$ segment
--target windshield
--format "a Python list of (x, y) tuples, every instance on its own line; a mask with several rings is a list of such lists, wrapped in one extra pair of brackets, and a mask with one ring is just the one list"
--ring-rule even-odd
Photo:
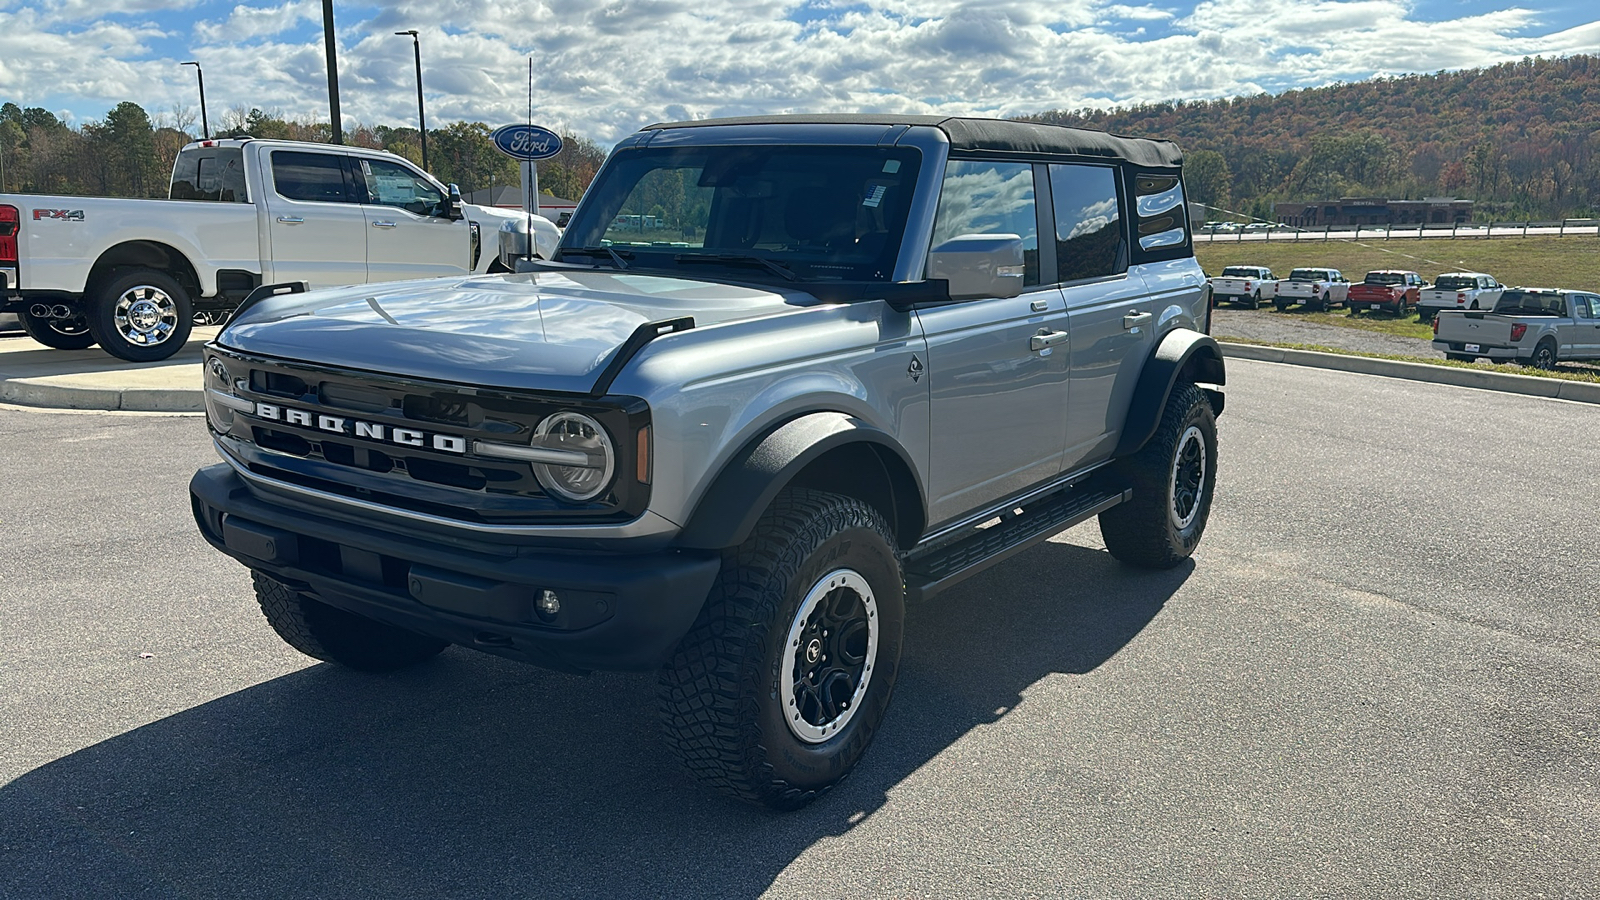
[(1441, 276), (1436, 280), (1435, 289), (1450, 291), (1472, 290), (1478, 288), (1476, 277), (1464, 276)]
[(1289, 280), (1314, 281), (1326, 280), (1327, 276), (1326, 270), (1306, 269), (1296, 269), (1291, 272)]
[(1259, 270), (1245, 267), (1226, 267), (1222, 273), (1223, 277), (1257, 278), (1259, 274)]
[(697, 262), (697, 272), (718, 264), (737, 269), (740, 277), (849, 281), (889, 280), (898, 252), (921, 159), (920, 152), (909, 148), (831, 147), (784, 145), (622, 150), (594, 185), (570, 223), (557, 254), (558, 261), (607, 264), (612, 253), (598, 254), (592, 248), (607, 248), (633, 267), (676, 269)]
[(1364, 283), (1376, 285), (1391, 285), (1400, 284), (1405, 281), (1405, 277), (1403, 273), (1387, 272), (1368, 272), (1364, 279)]
[(1510, 313), (1522, 315), (1561, 316), (1566, 315), (1566, 308), (1562, 295), (1551, 292), (1518, 291), (1513, 290), (1504, 293), (1494, 308), (1494, 313)]

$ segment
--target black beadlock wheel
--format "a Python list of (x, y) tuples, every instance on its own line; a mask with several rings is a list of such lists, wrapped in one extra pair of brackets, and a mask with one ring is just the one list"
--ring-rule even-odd
[(1133, 488), (1133, 498), (1099, 515), (1100, 532), (1110, 554), (1120, 561), (1143, 568), (1164, 569), (1178, 565), (1192, 554), (1203, 534), (1209, 514), (1216, 478), (1217, 443), (1214, 411), (1204, 392), (1191, 383), (1174, 386), (1155, 434), (1139, 452), (1115, 464), (1117, 473)]
[(89, 331), (105, 351), (120, 358), (137, 362), (156, 361), (170, 357), (183, 347), (193, 328), (193, 311), (188, 292), (171, 276), (153, 269), (134, 269), (119, 274), (103, 284), (86, 312)]
[(34, 341), (54, 349), (73, 350), (87, 349), (95, 344), (95, 338), (89, 332), (87, 323), (82, 315), (63, 319), (38, 317), (25, 310), (18, 315), (23, 329)]
[(308, 656), (361, 671), (376, 672), (391, 671), (420, 663), (432, 658), (449, 646), (448, 642), (412, 632), (345, 611), (318, 601), (261, 572), (253, 571), (252, 576), (257, 600), (269, 624), (286, 643)]
[(904, 624), (903, 579), (891, 532), (882, 514), (862, 501), (836, 494), (788, 488), (777, 497), (745, 542), (724, 552), (722, 569), (698, 618), (659, 674), (658, 697), (665, 741), (699, 781), (735, 797), (781, 810), (806, 805), (846, 777), (860, 758), (883, 720), (897, 675)]

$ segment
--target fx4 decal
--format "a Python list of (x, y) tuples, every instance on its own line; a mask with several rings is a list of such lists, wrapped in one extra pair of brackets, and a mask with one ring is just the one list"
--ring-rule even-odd
[(37, 221), (46, 219), (76, 221), (85, 221), (85, 210), (49, 209), (37, 208), (32, 210), (33, 219)]

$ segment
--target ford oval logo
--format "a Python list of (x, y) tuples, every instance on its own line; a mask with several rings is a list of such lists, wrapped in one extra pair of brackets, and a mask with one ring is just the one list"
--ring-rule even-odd
[(555, 133), (543, 127), (523, 124), (501, 126), (489, 135), (499, 151), (515, 159), (527, 161), (546, 159), (557, 155), (562, 149), (562, 139)]

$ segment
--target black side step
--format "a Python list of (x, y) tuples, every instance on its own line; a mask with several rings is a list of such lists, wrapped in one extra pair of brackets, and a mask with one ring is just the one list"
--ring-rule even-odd
[(961, 581), (1131, 498), (1132, 489), (1104, 490), (1085, 485), (1067, 489), (1036, 501), (1021, 512), (960, 539), (909, 556), (905, 563), (905, 576), (908, 602), (925, 600)]

